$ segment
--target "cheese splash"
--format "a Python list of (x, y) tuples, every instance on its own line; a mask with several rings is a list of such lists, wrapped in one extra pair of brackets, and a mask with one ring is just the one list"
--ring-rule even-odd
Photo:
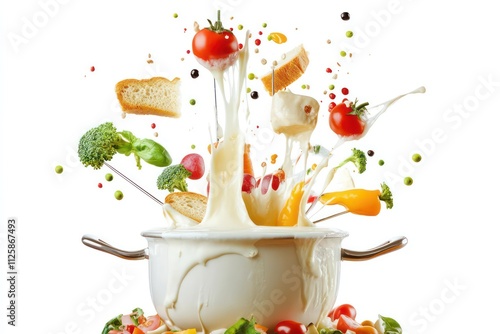
[[(245, 141), (244, 134), (240, 128), (239, 111), (240, 102), (249, 55), (248, 50), (248, 41), (249, 33), (247, 34), (244, 48), (240, 51), (237, 63), (224, 71), (213, 69), (212, 73), (221, 92), (224, 105), (225, 119), (224, 140), (219, 142), (217, 146), (212, 146), (212, 153), (210, 175), (210, 191), (206, 213), (203, 221), (198, 225), (202, 228), (233, 229), (255, 226), (249, 216), (241, 195), (241, 188), (243, 176), (243, 156)], [(229, 84), (225, 86), (225, 76)], [(226, 95), (226, 87), (230, 92)]]

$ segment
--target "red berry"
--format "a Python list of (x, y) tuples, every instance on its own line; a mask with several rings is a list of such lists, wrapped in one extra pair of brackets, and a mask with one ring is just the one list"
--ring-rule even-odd
[(326, 72), (328, 73), (332, 73), (332, 69), (330, 68), (326, 68)]
[(328, 107), (328, 111), (330, 112), (336, 107), (336, 103), (334, 102), (330, 102)]
[(102, 188), (103, 187), (102, 183), (98, 183), (97, 187), (98, 185), (98, 188)]
[(342, 88), (341, 92), (343, 93), (341, 94), (347, 95), (349, 93), (349, 89), (344, 87), (345, 88)]
[(261, 40), (260, 39), (256, 39), (255, 42), (255, 43), (258, 47), (261, 43)]
[(152, 129), (155, 129), (156, 128), (156, 124), (154, 123), (152, 123), (151, 126)]

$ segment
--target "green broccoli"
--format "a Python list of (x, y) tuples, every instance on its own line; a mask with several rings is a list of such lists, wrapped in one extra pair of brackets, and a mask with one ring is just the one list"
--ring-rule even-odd
[(170, 155), (164, 147), (150, 139), (140, 139), (136, 137), (129, 131), (118, 132), (111, 122), (106, 122), (88, 131), (81, 137), (78, 148), (78, 154), (82, 163), (85, 167), (91, 166), (95, 169), (100, 169), (106, 161), (110, 161), (115, 154), (119, 153), (128, 156), (133, 153), (135, 158), (138, 169), (142, 168), (140, 161), (142, 159), (148, 163), (160, 167), (169, 166), (172, 161)]
[(168, 190), (169, 192), (173, 192), (175, 188), (184, 192), (188, 190), (187, 185), (186, 179), (190, 177), (192, 173), (185, 168), (182, 164), (177, 164), (166, 167), (158, 177), (157, 180), (157, 185), (158, 189), (163, 190)]
[(353, 148), (352, 151), (352, 155), (339, 164), (336, 168), (337, 169), (350, 162), (351, 162), (357, 167), (358, 171), (360, 174), (366, 171), (366, 167), (367, 161), (365, 153), (359, 149)]
[(381, 193), (379, 196), (379, 198), (380, 200), (385, 202), (386, 204), (386, 208), (388, 209), (392, 209), (393, 207), (393, 198), (392, 193), (389, 187), (386, 183), (382, 183), (381, 186)]

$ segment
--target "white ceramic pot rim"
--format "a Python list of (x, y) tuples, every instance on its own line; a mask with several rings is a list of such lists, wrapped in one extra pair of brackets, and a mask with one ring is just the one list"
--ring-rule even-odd
[(145, 231), (141, 233), (142, 236), (148, 238), (173, 239), (206, 240), (250, 240), (273, 239), (311, 239), (334, 238), (342, 239), (348, 236), (348, 232), (339, 229), (320, 227), (281, 227), (257, 226), (249, 228), (229, 230), (221, 230), (193, 228), (184, 228), (170, 229), (164, 228)]

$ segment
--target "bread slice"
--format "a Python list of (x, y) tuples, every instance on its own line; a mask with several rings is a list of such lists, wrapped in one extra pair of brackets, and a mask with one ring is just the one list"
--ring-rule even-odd
[[(284, 58), (274, 67), (274, 92), (276, 92), (284, 89), (299, 78), (300, 78), (305, 71), (309, 63), (309, 59), (306, 51), (302, 45), (300, 45), (285, 54)], [(273, 76), (272, 71), (262, 77), (261, 80), (269, 94), (273, 95)]]
[(172, 80), (162, 77), (153, 77), (149, 79), (126, 79), (121, 81), (116, 84), (115, 89), (117, 97), (121, 105), (122, 109), (125, 113), (140, 114), (149, 114), (170, 117), (180, 117), (181, 104), (180, 101), (180, 79), (176, 77)]
[(202, 221), (205, 215), (208, 200), (206, 196), (197, 193), (189, 192), (173, 192), (165, 197), (165, 203), (169, 204), (176, 210), (180, 213), (198, 222)]

